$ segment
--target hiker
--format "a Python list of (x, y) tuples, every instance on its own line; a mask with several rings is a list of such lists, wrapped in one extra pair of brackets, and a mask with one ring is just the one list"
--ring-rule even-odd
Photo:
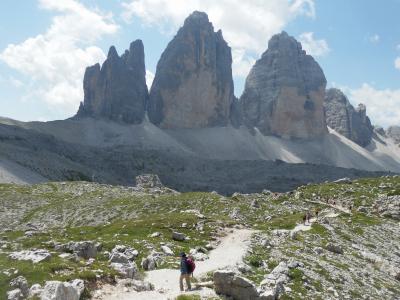
[(303, 224), (306, 225), (307, 216), (306, 213), (303, 217)]
[(183, 280), (185, 279), (187, 287), (187, 290), (190, 291), (191, 289), (191, 279), (190, 277), (191, 273), (189, 269), (188, 259), (186, 254), (183, 251), (180, 255), (181, 259), (180, 266), (180, 271), (181, 273), (179, 282), (180, 286), (180, 290), (183, 292), (184, 291), (184, 287)]
[(309, 225), (311, 224), (310, 219), (311, 221), (311, 215), (310, 211), (307, 211), (306, 218)]
[(316, 208), (315, 210), (316, 220), (318, 220), (319, 210), (319, 208)]

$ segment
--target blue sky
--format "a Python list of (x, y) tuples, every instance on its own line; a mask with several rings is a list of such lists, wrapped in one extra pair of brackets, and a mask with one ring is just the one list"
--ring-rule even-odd
[(382, 126), (400, 124), (400, 29), (398, 15), (400, 8), (400, 0), (246, 0), (122, 0), (118, 1), (100, 0), (1, 0), (0, 8), (0, 115), (21, 120), (50, 120), (67, 118), (73, 115), (83, 97), (82, 80), (85, 66), (103, 61), (110, 45), (115, 45), (121, 54), (131, 41), (140, 38), (144, 42), (149, 81), (155, 71), (158, 59), (167, 44), (188, 14), (195, 9), (207, 12), (216, 29), (222, 29), (224, 36), (232, 48), (234, 60), (233, 66), (236, 96), (240, 96), (249, 68), (267, 47), (268, 39), (274, 34), (284, 30), (301, 41), (306, 51), (314, 56), (324, 70), (329, 86), (339, 87), (346, 93), (353, 104), (365, 103), (373, 123)]

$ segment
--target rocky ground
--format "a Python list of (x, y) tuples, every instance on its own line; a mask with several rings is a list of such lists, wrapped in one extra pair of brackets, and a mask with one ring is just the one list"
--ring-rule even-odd
[[(151, 269), (178, 269), (178, 253), (182, 251), (191, 252), (198, 261), (199, 269), (202, 260), (213, 262), (213, 253), (218, 252), (219, 242), (229, 229), (235, 227), (245, 228), (254, 231), (243, 262), (230, 264), (226, 269), (208, 273), (197, 278), (199, 290), (177, 299), (199, 299), (202, 290), (211, 287), (219, 295), (229, 295), (237, 299), (400, 299), (400, 178), (396, 176), (354, 180), (344, 179), (338, 182), (303, 186), (292, 192), (279, 194), (266, 191), (256, 194), (234, 194), (228, 197), (213, 193), (180, 193), (162, 186), (155, 177), (138, 179), (138, 187), (118, 187), (85, 182), (50, 183), (27, 186), (0, 184), (0, 298), (18, 299), (33, 298), (51, 299), (57, 292), (60, 299), (88, 299), (99, 296), (103, 286), (119, 286), (127, 291), (147, 293), (161, 289), (152, 282)], [(302, 217), (308, 210), (314, 214), (317, 209), (320, 215), (304, 226)]]

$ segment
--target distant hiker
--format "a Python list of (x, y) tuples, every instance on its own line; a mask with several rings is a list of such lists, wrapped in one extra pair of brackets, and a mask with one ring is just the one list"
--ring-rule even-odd
[(181, 273), (179, 282), (181, 291), (184, 291), (184, 287), (183, 280), (185, 279), (187, 287), (187, 290), (191, 290), (191, 281), (190, 283), (191, 278), (190, 277), (191, 273), (189, 269), (189, 266), (188, 259), (185, 253), (183, 251), (180, 255), (181, 259), (180, 264), (180, 271)]
[(308, 210), (306, 216), (306, 217), (308, 224), (312, 224), (310, 222), (311, 218), (311, 214)]
[(319, 210), (319, 208), (316, 208), (315, 210), (316, 220), (318, 220)]
[(306, 213), (303, 217), (303, 224), (306, 225), (307, 216)]

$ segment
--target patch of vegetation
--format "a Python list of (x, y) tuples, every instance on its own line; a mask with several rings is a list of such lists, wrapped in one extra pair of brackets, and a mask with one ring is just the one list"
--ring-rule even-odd
[(303, 280), (304, 272), (299, 269), (292, 269), (290, 270), (289, 271), (289, 277), (291, 278), (290, 285), (294, 293), (297, 293), (304, 296), (305, 295), (307, 294), (307, 290), (305, 289)]
[(267, 226), (270, 229), (286, 229), (290, 230), (294, 228), (297, 224), (302, 222), (302, 218), (304, 214), (303, 212), (298, 212), (300, 213), (296, 213), (292, 214), (292, 213), (285, 215), (274, 216), (268, 223)]
[(329, 232), (327, 228), (326, 230), (326, 227), (320, 224), (314, 223), (313, 223), (310, 231), (308, 231), (308, 233), (315, 234), (317, 234), (321, 236), (322, 237), (329, 237)]
[(201, 300), (201, 297), (198, 295), (180, 295), (175, 299), (178, 300)]
[(381, 224), (382, 220), (378, 217), (374, 216), (368, 216), (362, 213), (355, 213), (351, 216), (351, 220), (353, 224), (357, 224), (365, 226), (370, 226), (377, 225)]

